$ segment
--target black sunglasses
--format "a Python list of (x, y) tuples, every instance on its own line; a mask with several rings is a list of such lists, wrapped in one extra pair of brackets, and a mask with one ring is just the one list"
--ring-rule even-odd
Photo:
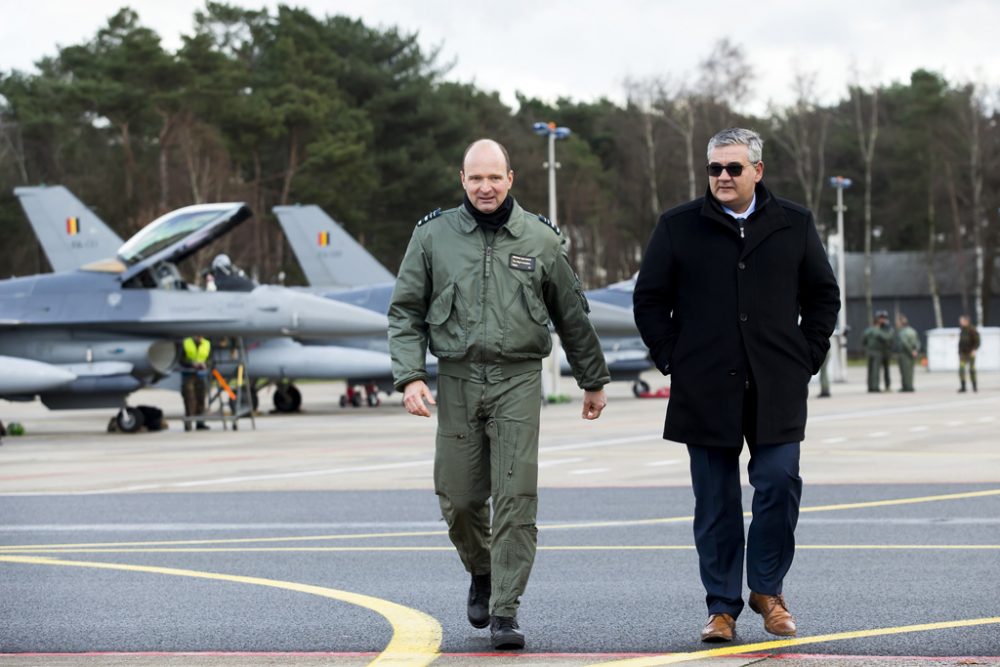
[(706, 166), (706, 170), (709, 176), (714, 177), (720, 177), (724, 169), (731, 177), (740, 177), (745, 166), (752, 166), (734, 162), (724, 165), (717, 163), (711, 163)]

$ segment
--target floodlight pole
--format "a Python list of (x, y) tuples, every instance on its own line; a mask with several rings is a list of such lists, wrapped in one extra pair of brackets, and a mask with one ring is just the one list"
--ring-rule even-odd
[[(559, 166), (555, 158), (555, 141), (569, 136), (571, 132), (569, 128), (559, 127), (553, 122), (536, 122), (533, 126), (534, 133), (547, 137), (548, 145), (548, 160), (546, 165), (548, 169), (549, 201), (549, 219), (554, 226), (558, 227), (557, 220), (556, 170)], [(559, 396), (560, 364), (559, 345), (555, 344), (558, 340), (558, 336), (553, 335), (553, 349), (551, 357), (551, 395)]]
[(830, 177), (830, 185), (836, 189), (837, 195), (837, 202), (835, 209), (837, 216), (837, 231), (838, 241), (837, 264), (837, 277), (840, 295), (840, 310), (838, 316), (838, 330), (840, 345), (840, 358), (839, 370), (843, 377), (837, 381), (846, 381), (847, 354), (846, 335), (847, 330), (846, 261), (846, 242), (844, 228), (844, 213), (846, 209), (843, 203), (843, 191), (852, 185), (851, 179), (840, 176)]

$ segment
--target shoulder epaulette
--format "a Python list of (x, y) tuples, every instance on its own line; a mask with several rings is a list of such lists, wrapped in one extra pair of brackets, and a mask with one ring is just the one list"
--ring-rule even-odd
[(424, 216), (422, 219), (417, 222), (417, 227), (421, 226), (437, 217), (441, 215), (442, 211), (442, 208), (437, 208)]
[(556, 225), (547, 218), (541, 214), (537, 214), (538, 219), (547, 226), (554, 231), (557, 235), (561, 235), (561, 232), (557, 225)]

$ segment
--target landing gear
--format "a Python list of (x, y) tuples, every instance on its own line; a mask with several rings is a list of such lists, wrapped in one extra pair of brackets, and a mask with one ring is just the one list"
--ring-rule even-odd
[(273, 397), (273, 401), (275, 408), (278, 412), (287, 413), (299, 411), (302, 401), (302, 397), (300, 391), (292, 384), (281, 384), (277, 386)]
[(369, 382), (363, 386), (347, 384), (346, 393), (340, 397), (339, 404), (343, 408), (349, 404), (354, 407), (359, 407), (366, 402), (369, 407), (376, 407), (381, 404), (381, 400), (378, 394), (378, 385), (374, 382)]
[(650, 392), (650, 386), (645, 380), (638, 379), (633, 382), (632, 389), (634, 396), (639, 397)]
[(134, 433), (140, 430), (143, 426), (145, 422), (144, 415), (139, 409), (125, 406), (121, 409), (114, 419), (117, 427), (121, 432), (130, 433)]

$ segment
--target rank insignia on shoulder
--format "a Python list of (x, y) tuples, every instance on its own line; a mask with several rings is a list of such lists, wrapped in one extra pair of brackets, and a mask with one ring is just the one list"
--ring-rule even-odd
[(417, 227), (421, 226), (439, 216), (443, 213), (441, 208), (438, 208), (424, 216), (422, 219), (417, 222)]
[(561, 231), (556, 225), (547, 218), (541, 214), (537, 214), (538, 219), (543, 223), (553, 230), (557, 235), (561, 235)]

